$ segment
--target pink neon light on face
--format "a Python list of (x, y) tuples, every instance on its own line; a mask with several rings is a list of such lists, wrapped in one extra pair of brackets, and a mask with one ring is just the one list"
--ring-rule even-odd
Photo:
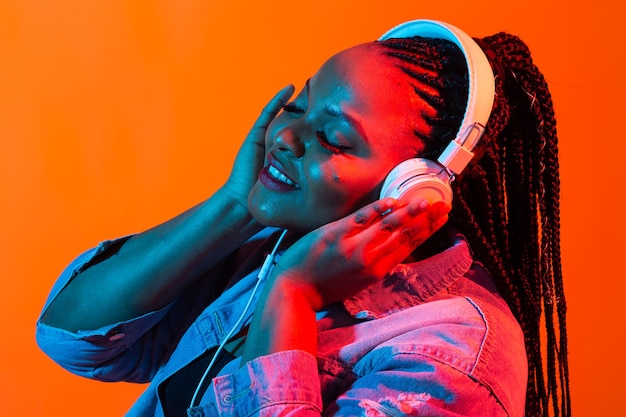
[(293, 101), (271, 122), (266, 134), (266, 151), (265, 166), (250, 194), (248, 202), (251, 213), (263, 224), (303, 231), (307, 231), (340, 218), (377, 199), (381, 184), (388, 172), (398, 163), (420, 153), (421, 144), (413, 133), (417, 125), (424, 129), (415, 100), (415, 93), (406, 75), (400, 70), (373, 45), (367, 44), (349, 49), (334, 56), (322, 66)]

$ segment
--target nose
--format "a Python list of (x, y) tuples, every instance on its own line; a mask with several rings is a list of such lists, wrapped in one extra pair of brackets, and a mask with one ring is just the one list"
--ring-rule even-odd
[(279, 150), (288, 152), (292, 154), (295, 158), (300, 158), (304, 155), (305, 149), (304, 145), (293, 126), (289, 125), (280, 130), (275, 137), (275, 144)]

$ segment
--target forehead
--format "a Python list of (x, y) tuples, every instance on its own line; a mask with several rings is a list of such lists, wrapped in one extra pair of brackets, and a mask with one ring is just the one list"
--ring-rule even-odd
[(310, 80), (310, 100), (321, 105), (335, 107), (356, 116), (373, 136), (384, 134), (398, 138), (406, 137), (415, 143), (416, 139), (413, 132), (421, 120), (419, 108), (420, 103), (409, 78), (389, 57), (384, 54), (382, 49), (371, 43), (350, 48), (331, 57)]
[(346, 93), (351, 93), (352, 97), (361, 101), (365, 104), (369, 101), (400, 102), (408, 86), (407, 78), (397, 66), (372, 43), (359, 45), (340, 52), (332, 57), (322, 66), (311, 80), (311, 84), (321, 89), (327, 86), (326, 93), (331, 93), (333, 88)]

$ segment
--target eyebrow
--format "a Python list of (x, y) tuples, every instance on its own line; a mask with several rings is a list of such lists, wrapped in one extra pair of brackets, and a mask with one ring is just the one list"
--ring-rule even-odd
[[(362, 125), (359, 120), (356, 119), (352, 116), (342, 111), (340, 107), (332, 104), (327, 104), (324, 108), (324, 112), (329, 115), (337, 118), (347, 123), (362, 137), (365, 142), (368, 142), (368, 138)], [(306, 91), (307, 93), (307, 97), (310, 97), (310, 79), (308, 79), (305, 84)]]

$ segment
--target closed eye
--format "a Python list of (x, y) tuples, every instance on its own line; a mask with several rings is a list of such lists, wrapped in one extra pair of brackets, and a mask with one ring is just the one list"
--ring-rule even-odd
[(318, 131), (316, 132), (318, 140), (322, 146), (334, 154), (339, 154), (354, 148), (336, 143), (330, 141), (324, 131)]
[(289, 113), (304, 114), (305, 110), (304, 109), (297, 106), (292, 102), (287, 103), (282, 106), (283, 110)]

